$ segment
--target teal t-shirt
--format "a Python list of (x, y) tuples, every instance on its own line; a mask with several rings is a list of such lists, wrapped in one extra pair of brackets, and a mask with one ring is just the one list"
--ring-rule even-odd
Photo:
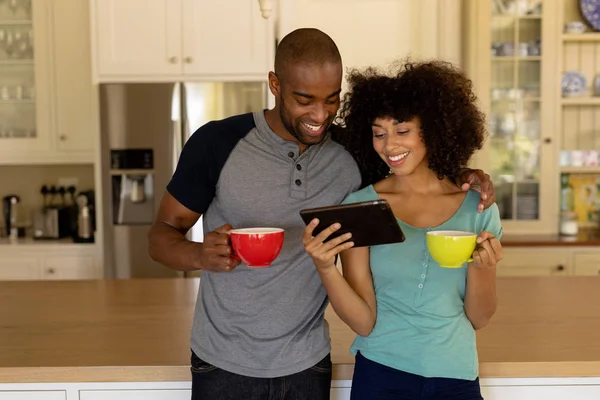
[[(359, 350), (363, 356), (378, 363), (406, 372), (426, 377), (436, 377), (473, 380), (478, 376), (478, 359), (475, 332), (464, 311), (464, 302), (467, 272), (466, 265), (458, 269), (441, 268), (430, 256), (426, 244), (426, 232), (433, 230), (461, 230), (475, 232), (488, 231), (501, 239), (502, 229), (498, 208), (495, 203), (481, 213), (476, 212), (480, 196), (478, 192), (469, 191), (459, 209), (449, 220), (438, 226), (424, 229), (415, 227), (397, 219), (406, 237), (405, 242), (370, 247), (370, 265), (373, 278), (377, 309), (376, 325), (368, 337), (357, 336), (351, 348), (353, 355)], [(344, 204), (379, 199), (378, 195), (371, 185), (351, 194), (344, 200)]]

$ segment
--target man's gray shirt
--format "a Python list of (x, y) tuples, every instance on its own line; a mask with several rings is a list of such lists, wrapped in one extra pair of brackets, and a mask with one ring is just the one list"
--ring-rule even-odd
[(186, 207), (203, 215), (205, 234), (227, 223), (235, 228), (258, 227), (279, 227), (285, 230), (284, 245), (277, 259), (267, 268), (249, 268), (242, 263), (231, 272), (202, 272), (191, 337), (191, 347), (198, 357), (219, 368), (246, 376), (270, 378), (297, 373), (314, 365), (330, 352), (329, 330), (323, 315), (329, 301), (312, 260), (303, 247), (302, 236), (305, 225), (299, 215), (301, 209), (337, 204), (360, 186), (360, 174), (356, 163), (348, 152), (328, 136), (320, 144), (309, 146), (301, 155), (297, 144), (284, 140), (267, 126), (263, 111), (208, 123), (194, 133), (184, 147), (175, 173), (167, 188), (170, 194)]

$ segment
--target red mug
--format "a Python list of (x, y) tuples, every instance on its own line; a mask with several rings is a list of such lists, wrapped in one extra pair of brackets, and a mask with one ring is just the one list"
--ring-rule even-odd
[(279, 228), (260, 227), (262, 228), (253, 228), (233, 229), (229, 232), (233, 251), (232, 257), (244, 262), (247, 266), (252, 268), (269, 267), (279, 254), (283, 245), (284, 239), (284, 230)]

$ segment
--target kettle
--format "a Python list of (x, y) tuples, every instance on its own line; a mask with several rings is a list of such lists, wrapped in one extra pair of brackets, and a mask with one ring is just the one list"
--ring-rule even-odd
[(5, 230), (6, 236), (16, 239), (18, 236), (18, 229), (17, 224), (19, 209), (20, 197), (16, 195), (8, 195), (3, 198), (3, 209), (5, 224)]

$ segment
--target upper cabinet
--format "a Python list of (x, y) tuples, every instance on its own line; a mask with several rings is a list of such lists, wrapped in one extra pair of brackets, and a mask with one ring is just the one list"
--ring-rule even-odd
[(0, 0), (0, 164), (91, 163), (94, 159), (94, 132), (92, 123), (92, 92), (90, 56), (89, 46), (86, 38), (89, 31), (85, 18), (89, 12), (87, 8), (78, 6), (79, 0)]
[(92, 8), (92, 38), (95, 57), (94, 64), (94, 79), (98, 82), (153, 81), (164, 81), (188, 79), (205, 80), (265, 80), (268, 72), (272, 68), (275, 46), (274, 24), (273, 18), (265, 19), (261, 16), (258, 0), (221, 0), (217, 1), (191, 0), (90, 0)]
[(556, 107), (555, 82), (557, 58), (556, 33), (556, 7), (540, 1), (523, 2), (519, 1), (468, 0), (469, 12), (467, 26), (473, 27), (467, 38), (467, 69), (470, 77), (474, 78), (476, 90), (489, 122), (489, 134), (484, 149), (478, 153), (476, 166), (490, 174), (495, 186), (496, 199), (506, 233), (549, 233), (558, 231), (558, 171), (556, 167), (557, 156)]

